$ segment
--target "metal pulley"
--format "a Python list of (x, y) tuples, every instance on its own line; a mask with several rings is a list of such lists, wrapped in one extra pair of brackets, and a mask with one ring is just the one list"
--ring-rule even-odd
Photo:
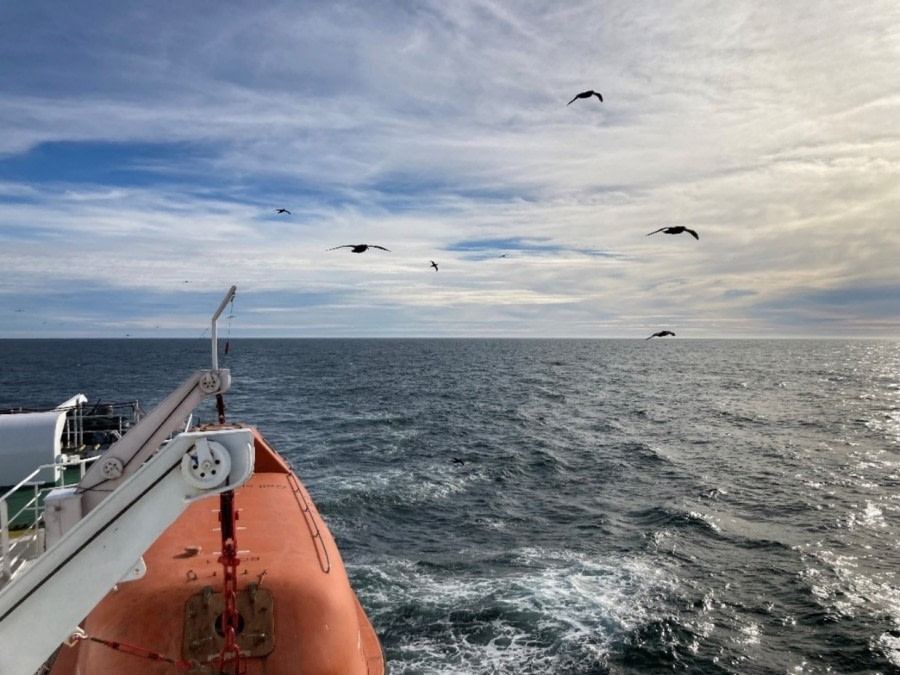
[(230, 455), (223, 445), (215, 441), (211, 441), (205, 438), (200, 438), (194, 445), (182, 458), (181, 465), (182, 473), (186, 482), (195, 488), (206, 489), (217, 487), (225, 481), (231, 469), (231, 459)]

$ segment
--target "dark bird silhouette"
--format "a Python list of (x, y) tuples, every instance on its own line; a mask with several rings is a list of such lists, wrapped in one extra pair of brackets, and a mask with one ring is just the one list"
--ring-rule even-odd
[(285, 213), (289, 215), (292, 213), (288, 210), (284, 208), (277, 208), (279, 209), (275, 209), (276, 213), (281, 214)]
[(646, 236), (649, 236), (658, 232), (662, 232), (674, 235), (686, 232), (692, 235), (695, 239), (699, 240), (699, 236), (697, 232), (684, 226), (671, 226), (669, 227), (664, 227), (647, 234)]
[(352, 248), (351, 253), (361, 253), (365, 252), (368, 248), (375, 248), (387, 251), (390, 249), (377, 245), (359, 244), (357, 245), (344, 245), (328, 249), (328, 251), (335, 250), (339, 248)]
[(602, 95), (598, 92), (591, 90), (589, 90), (578, 94), (566, 105), (569, 105), (573, 102), (578, 99), (590, 98), (592, 96), (596, 95), (601, 103), (603, 100)]
[(430, 260), (431, 266), (435, 269), (436, 273), (438, 270), (438, 266), (436, 262), (432, 260), (431, 262)]
[(655, 337), (676, 336), (674, 332), (666, 330), (662, 330), (653, 334), (645, 339), (648, 340), (652, 338)]
[(463, 465), (465, 464), (464, 460), (463, 460), (459, 458), (455, 457), (453, 458), (452, 459), (452, 463), (457, 464)]
[(507, 254), (503, 254), (499, 256), (497, 257), (499, 258), (506, 258), (507, 256)]

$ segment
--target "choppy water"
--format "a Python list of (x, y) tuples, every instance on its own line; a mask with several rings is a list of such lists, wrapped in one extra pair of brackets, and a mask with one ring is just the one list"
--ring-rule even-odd
[[(236, 379), (226, 401), (229, 418), (252, 422), (292, 462), (337, 538), (353, 582), (381, 638), (391, 673), (900, 673), (900, 493), (900, 343), (887, 341), (543, 340), (233, 340), (224, 364)], [(209, 367), (206, 341), (23, 341), (1, 340), (0, 407), (52, 405), (78, 392), (109, 401), (139, 399), (149, 408), (195, 369)]]

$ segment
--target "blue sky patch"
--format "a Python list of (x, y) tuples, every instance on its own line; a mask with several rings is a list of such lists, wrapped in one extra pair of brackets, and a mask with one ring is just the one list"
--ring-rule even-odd
[(132, 143), (76, 142), (49, 142), (37, 146), (22, 154), (0, 159), (0, 179), (32, 183), (55, 182), (82, 183), (99, 183), (118, 186), (138, 186), (164, 178), (168, 179), (173, 167), (178, 166), (181, 170), (191, 159), (200, 156), (197, 145), (186, 143), (170, 143), (154, 144)]

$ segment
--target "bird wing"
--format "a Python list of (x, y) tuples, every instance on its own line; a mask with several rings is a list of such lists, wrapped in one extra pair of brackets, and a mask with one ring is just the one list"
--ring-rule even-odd
[(666, 229), (665, 227), (662, 227), (644, 236), (649, 236), (656, 233), (660, 232)]
[(576, 100), (577, 100), (578, 96), (576, 96), (568, 103), (566, 104), (569, 105)]
[(685, 232), (686, 231), (692, 235), (695, 239), (699, 240), (699, 236), (697, 232), (691, 229), (685, 228)]
[(349, 247), (352, 248), (356, 246), (352, 245), (343, 245), (341, 246), (334, 247), (326, 250), (328, 251), (335, 250), (341, 248)]
[(370, 248), (376, 248), (390, 252), (390, 250), (382, 246), (376, 245), (369, 245)]
[(602, 96), (599, 92), (595, 92), (596, 95), (601, 102), (603, 101), (603, 97)]

